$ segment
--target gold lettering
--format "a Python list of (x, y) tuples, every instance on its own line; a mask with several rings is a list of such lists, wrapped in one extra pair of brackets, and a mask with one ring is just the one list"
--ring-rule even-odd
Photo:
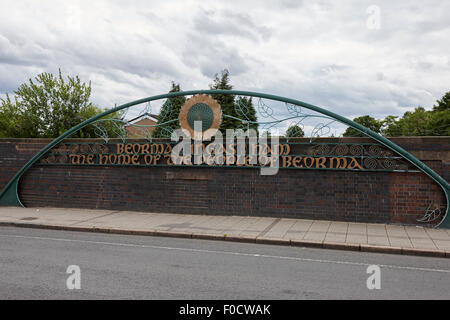
[(94, 154), (89, 154), (87, 157), (87, 163), (90, 164), (94, 164)]
[(298, 157), (298, 156), (294, 158), (292, 162), (294, 167), (303, 167), (303, 165), (301, 165), (302, 157)]
[(326, 158), (324, 157), (319, 157), (321, 158), (316, 158), (316, 168), (326, 168), (325, 161), (326, 163)]
[(151, 153), (154, 154), (159, 154), (164, 152), (164, 145), (162, 144), (152, 144), (151, 147)]
[(100, 154), (99, 157), (99, 163), (102, 164), (107, 164), (108, 160), (108, 155)]
[[(347, 166), (347, 159), (345, 158), (330, 158), (330, 168), (346, 168)], [(334, 166), (334, 161), (336, 161), (336, 166)]]
[(152, 162), (153, 156), (151, 155), (145, 155), (144, 157), (144, 161), (146, 165), (150, 165)]
[(352, 156), (351, 161), (347, 168), (350, 169), (359, 168), (357, 169), (363, 170), (363, 169), (356, 159), (353, 157)]
[(165, 154), (171, 154), (172, 150), (172, 145), (170, 144), (166, 144), (166, 147), (164, 151)]
[[(313, 165), (315, 161), (316, 160), (312, 157), (307, 157), (305, 158), (304, 159), (304, 163), (307, 168), (311, 168)], [(309, 159), (309, 163), (308, 165), (308, 161)]]
[(133, 165), (138, 165), (140, 164), (139, 159), (139, 155), (136, 154), (132, 156), (131, 161)]
[(124, 153), (124, 144), (117, 144), (117, 153), (119, 154)]
[(155, 166), (160, 159), (161, 157), (161, 155), (155, 155), (153, 158), (153, 163)]
[(290, 152), (290, 145), (288, 144), (280, 144), (280, 155), (288, 155)]
[(141, 145), (139, 144), (133, 144), (132, 150), (133, 148), (133, 153), (140, 153), (141, 147)]
[(80, 164), (80, 155), (72, 155), (68, 156), (71, 158), (71, 163), (74, 164)]
[(283, 167), (290, 167), (292, 164), (292, 156), (282, 156), (282, 159)]
[(129, 164), (130, 162), (130, 155), (126, 154), (127, 155), (119, 155), (118, 158), (117, 163), (120, 164)]
[(132, 145), (130, 144), (126, 144), (125, 147), (125, 152), (128, 153), (132, 153)]
[(117, 155), (113, 154), (111, 156), (110, 154), (108, 159), (111, 164), (116, 164), (117, 159)]
[(141, 153), (145, 153), (148, 154), (149, 152), (150, 145), (149, 144), (146, 144), (142, 145)]

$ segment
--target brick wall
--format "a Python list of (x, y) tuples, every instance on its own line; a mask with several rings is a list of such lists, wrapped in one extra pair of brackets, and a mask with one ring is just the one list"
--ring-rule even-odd
[[(419, 173), (330, 171), (281, 169), (275, 176), (261, 176), (258, 169), (238, 168), (123, 167), (51, 166), (34, 165), (22, 178), (19, 185), (19, 195), (25, 205), (31, 207), (39, 206), (126, 210), (203, 214), (269, 216), (365, 222), (419, 224), (415, 219), (421, 218), (430, 204), (445, 207), (445, 197), (440, 187), (424, 174)], [(393, 140), (418, 157), (446, 179), (450, 179), (450, 138), (398, 138)], [(18, 169), (39, 150), (49, 142), (48, 140), (0, 139), (0, 189), (4, 186)], [(340, 142), (368, 142), (368, 139), (341, 139)]]

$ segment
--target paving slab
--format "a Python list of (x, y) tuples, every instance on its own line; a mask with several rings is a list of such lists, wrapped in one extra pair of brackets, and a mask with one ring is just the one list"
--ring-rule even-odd
[(296, 221), (291, 227), (288, 231), (289, 232), (295, 232), (299, 231), (303, 232), (307, 232), (310, 228), (314, 221), (312, 220), (296, 220)]
[(450, 258), (450, 230), (418, 227), (367, 223), (343, 222), (316, 220), (246, 216), (226, 216), (122, 211), (51, 208), (28, 208), (0, 207), (0, 225), (80, 231), (103, 232), (203, 239), (247, 242), (350, 250), (443, 257)]
[(448, 251), (450, 251), (450, 240), (434, 240), (434, 242), (438, 249)]
[(331, 222), (329, 221), (317, 221), (316, 219), (310, 227), (308, 231), (309, 232), (327, 232), (331, 224)]
[(302, 240), (306, 234), (306, 232), (301, 231), (297, 231), (289, 230), (284, 236), (285, 239), (294, 240)]
[(417, 238), (410, 238), (414, 248), (419, 249), (437, 249), (436, 245), (434, 243), (431, 239)]
[(344, 233), (334, 233), (328, 232), (325, 237), (324, 242), (345, 243), (346, 241), (346, 234)]
[(379, 236), (375, 235), (373, 236), (369, 234), (368, 237), (368, 244), (371, 245), (389, 246), (390, 244), (388, 239), (387, 236)]
[(405, 229), (407, 233), (410, 238), (418, 238), (429, 239), (430, 235), (426, 232), (424, 228), (420, 227), (408, 227), (410, 228), (405, 228)]
[(275, 224), (265, 233), (264, 237), (270, 238), (271, 237), (283, 238), (287, 231), (295, 224), (295, 220), (289, 219), (284, 219), (279, 221)]
[(348, 228), (348, 223), (344, 222), (340, 222), (332, 221), (327, 231), (333, 233), (338, 233), (347, 234)]
[(311, 231), (307, 232), (303, 239), (306, 240), (321, 241), (321, 242), (325, 239), (326, 233), (327, 232), (318, 232)]
[(388, 235), (388, 237), (403, 237), (407, 238), (408, 236), (404, 226), (393, 226), (387, 225), (386, 227), (386, 231)]
[(389, 241), (390, 245), (396, 247), (409, 248), (413, 248), (413, 246), (409, 238), (405, 237), (389, 237)]
[(370, 236), (387, 236), (386, 226), (385, 225), (367, 224), (367, 234)]
[(367, 235), (367, 225), (362, 223), (349, 223), (347, 232), (348, 234), (363, 235)]
[(358, 234), (347, 234), (346, 239), (346, 243), (355, 244), (367, 244), (367, 237), (366, 235)]

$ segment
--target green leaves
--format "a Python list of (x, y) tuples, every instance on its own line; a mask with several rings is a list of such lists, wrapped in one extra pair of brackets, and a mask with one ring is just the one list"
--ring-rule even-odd
[[(158, 116), (157, 126), (152, 133), (152, 137), (159, 138), (170, 137), (171, 132), (176, 129), (180, 127), (178, 120), (161, 126), (159, 126), (163, 123), (165, 123), (171, 120), (177, 120), (179, 116), (180, 110), (187, 98), (183, 96), (173, 98), (167, 99), (161, 108), (160, 112)], [(169, 93), (174, 92), (180, 92), (181, 90), (180, 85), (172, 82), (172, 86)]]
[[(389, 137), (400, 136), (450, 136), (450, 92), (447, 92), (437, 103), (430, 112), (421, 107), (417, 107), (414, 111), (405, 112), (401, 118), (394, 116), (388, 116), (383, 120), (378, 120), (368, 116), (359, 117), (354, 119), (354, 121), (376, 132)], [(359, 136), (365, 136), (353, 128), (348, 128), (343, 135), (344, 137)]]
[(450, 110), (450, 91), (449, 91), (440, 99), (442, 100), (438, 100), (436, 105), (433, 107), (433, 111), (439, 112), (441, 111)]
[[(238, 119), (235, 119), (228, 117), (223, 117), (220, 129), (223, 134), (225, 134), (227, 129), (245, 129), (250, 128), (258, 130), (257, 124), (248, 124), (249, 121), (257, 122), (256, 112), (251, 98), (243, 97), (239, 97), (237, 98), (233, 95), (216, 94), (211, 96), (221, 105), (223, 115), (228, 115)], [(220, 76), (216, 74), (212, 84), (210, 86), (210, 90), (230, 90), (233, 88), (230, 82), (228, 69), (223, 69)], [(242, 119), (244, 122), (237, 120)]]
[[(87, 119), (86, 117), (94, 112), (101, 112), (101, 110), (88, 101), (91, 93), (91, 84), (82, 83), (78, 76), (74, 77), (68, 76), (66, 81), (63, 77), (60, 69), (57, 77), (49, 73), (41, 73), (27, 83), (22, 84), (15, 92), (14, 102), (9, 97), (1, 99), (0, 112), (0, 137), (7, 137), (52, 138), (57, 137), (74, 126)], [(91, 113), (85, 114), (87, 109), (91, 109)], [(81, 136), (79, 132), (73, 136)]]
[(297, 125), (293, 125), (288, 128), (285, 135), (287, 139), (288, 138), (303, 137), (304, 137), (304, 132), (301, 127)]
[[(353, 119), (354, 123), (355, 122), (362, 125), (367, 128), (377, 133), (380, 133), (380, 130), (382, 126), (382, 121), (380, 121), (368, 115), (366, 115)], [(344, 132), (343, 136), (346, 137), (360, 137), (365, 136), (365, 135), (354, 129), (350, 127)]]
[[(430, 111), (425, 110), (423, 107), (418, 107), (411, 111), (405, 112), (401, 118), (393, 116), (388, 116), (383, 120), (378, 120), (366, 115), (352, 120), (376, 132), (389, 137), (412, 136), (450, 136), (450, 108), (434, 108)], [(352, 128), (348, 128), (343, 135), (345, 137), (361, 137), (365, 135)]]

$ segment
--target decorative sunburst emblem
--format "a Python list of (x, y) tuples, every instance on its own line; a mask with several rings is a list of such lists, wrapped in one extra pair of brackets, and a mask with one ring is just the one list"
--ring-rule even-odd
[(220, 126), (222, 119), (222, 111), (218, 102), (209, 95), (199, 94), (192, 97), (185, 102), (181, 108), (179, 115), (179, 122), (182, 129), (188, 131), (193, 139), (194, 137), (194, 125), (195, 121), (201, 121), (202, 125), (201, 127), (203, 140), (209, 140), (216, 133)]

